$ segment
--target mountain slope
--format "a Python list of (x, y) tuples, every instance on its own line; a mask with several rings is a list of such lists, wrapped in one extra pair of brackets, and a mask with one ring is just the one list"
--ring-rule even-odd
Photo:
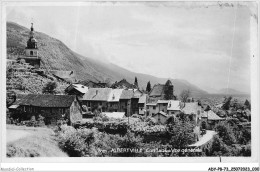
[(221, 94), (229, 94), (236, 95), (243, 94), (247, 94), (243, 92), (240, 92), (240, 91), (230, 88), (223, 88), (217, 91), (219, 92), (216, 93)]
[[(118, 81), (124, 78), (131, 83), (133, 83), (135, 75), (138, 79), (139, 87), (145, 89), (148, 81), (150, 81), (152, 85), (159, 83), (164, 84), (168, 78), (160, 78), (145, 74), (135, 73), (118, 66), (114, 64), (102, 62), (96, 60), (92, 58), (82, 56), (76, 53), (71, 50), (64, 44), (62, 42), (43, 33), (35, 32), (35, 36), (38, 41), (39, 47), (39, 55), (42, 60), (42, 66), (47, 69), (64, 70), (74, 70), (77, 79), (82, 80), (103, 81), (101, 82), (108, 81), (113, 82)], [(24, 49), (26, 46), (27, 38), (28, 40), (29, 29), (12, 22), (7, 22), (7, 57), (12, 58), (24, 55)], [(182, 90), (186, 89), (190, 89), (194, 97), (195, 96), (204, 94), (208, 93), (184, 80), (176, 79), (171, 79), (175, 89), (175, 94), (178, 95)]]

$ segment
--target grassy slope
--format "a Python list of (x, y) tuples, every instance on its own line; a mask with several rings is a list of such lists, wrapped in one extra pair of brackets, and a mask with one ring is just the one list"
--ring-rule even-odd
[(27, 137), (8, 143), (7, 144), (7, 157), (68, 157), (68, 155), (61, 150), (58, 146), (58, 144), (55, 140), (55, 136), (53, 131), (51, 129), (45, 128), (40, 128), (12, 126), (8, 126), (7, 129), (9, 128), (13, 129), (22, 130), (26, 130), (26, 131), (31, 133), (31, 135)]
[[(89, 58), (80, 55), (72, 51), (64, 44), (60, 41), (45, 34), (36, 31), (36, 37), (39, 42), (39, 52), (42, 59), (43, 65), (48, 69), (70, 70), (74, 70), (76, 73), (77, 79), (85, 80), (102, 81), (106, 80), (110, 80), (111, 82), (118, 81), (124, 78), (133, 84), (135, 75), (138, 78), (139, 86), (140, 87), (145, 89), (148, 81), (150, 81), (152, 85), (159, 83), (164, 84), (167, 79), (165, 78), (159, 78), (149, 75), (132, 72), (113, 64), (105, 63)], [(28, 38), (29, 29), (12, 22), (7, 22), (7, 49), (9, 54), (18, 55), (16, 54), (22, 55)], [(175, 87), (175, 92), (178, 96), (183, 89), (190, 89), (194, 95), (206, 94), (206, 92), (191, 84), (186, 81), (177, 79), (171, 79)]]

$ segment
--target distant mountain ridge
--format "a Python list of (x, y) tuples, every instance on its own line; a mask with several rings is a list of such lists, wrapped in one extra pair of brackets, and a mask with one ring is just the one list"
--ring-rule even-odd
[[(42, 64), (46, 69), (53, 70), (71, 70), (75, 71), (77, 80), (82, 80), (103, 81), (101, 82), (107, 81), (112, 82), (119, 81), (124, 78), (130, 83), (134, 83), (135, 75), (138, 79), (139, 87), (145, 89), (148, 81), (150, 81), (152, 85), (159, 83), (163, 84), (170, 78), (160, 78), (150, 75), (132, 72), (116, 65), (111, 63), (107, 63), (98, 61), (92, 58), (82, 56), (76, 53), (71, 50), (63, 43), (57, 39), (51, 37), (43, 33), (37, 32), (37, 25), (35, 28), (35, 36), (38, 41), (39, 47), (39, 55), (42, 60)], [(7, 58), (13, 58), (16, 56), (22, 56), (25, 48), (29, 33), (29, 29), (16, 23), (12, 22), (7, 22)], [(198, 96), (208, 94), (207, 92), (201, 89), (185, 80), (179, 79), (170, 79), (174, 86), (175, 94), (178, 96), (182, 90), (189, 89), (193, 96)]]
[(242, 92), (231, 88), (230, 88), (223, 88), (217, 91), (218, 94), (227, 94), (232, 95), (230, 94), (234, 95), (247, 94), (249, 93)]

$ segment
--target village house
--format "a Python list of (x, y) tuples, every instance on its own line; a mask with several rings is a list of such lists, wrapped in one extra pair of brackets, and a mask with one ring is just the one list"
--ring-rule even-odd
[(157, 105), (157, 101), (156, 103), (147, 103), (146, 106), (147, 116), (153, 115), (152, 116), (159, 112), (159, 109)]
[(152, 89), (149, 94), (148, 101), (148, 103), (154, 103), (158, 101), (159, 100), (176, 100), (176, 96), (174, 94), (174, 87), (171, 82), (170, 80), (167, 80), (165, 84), (158, 84), (154, 85)]
[(214, 127), (216, 123), (220, 122), (221, 121), (225, 120), (225, 118), (222, 118), (220, 117), (211, 110), (203, 112), (200, 116), (200, 119), (198, 123), (199, 123), (202, 129), (213, 130)]
[(68, 119), (69, 123), (69, 124), (73, 124), (78, 121), (82, 120), (82, 110), (80, 104), (77, 99), (76, 96), (70, 95), (56, 95), (42, 94), (44, 95), (38, 94), (27, 94), (29, 95), (24, 95), (19, 98), (12, 106), (11, 108), (15, 107), (16, 111), (14, 112), (21, 114), (20, 119), (21, 120), (29, 120), (32, 116), (36, 116), (36, 117), (40, 115), (45, 117), (45, 120), (46, 124), (52, 124), (56, 125), (57, 120), (61, 119), (63, 115), (65, 119)]
[(196, 124), (198, 123), (198, 119), (200, 115), (203, 111), (202, 107), (200, 106), (199, 106), (198, 102), (192, 102), (190, 103), (183, 103), (183, 108), (182, 106), (181, 112), (184, 112), (182, 113), (190, 115), (192, 116), (192, 121), (193, 119), (196, 123)]
[(159, 113), (161, 111), (167, 113), (167, 109), (169, 101), (170, 100), (158, 100), (157, 103)]
[(123, 89), (111, 89), (110, 94), (107, 101), (108, 102), (107, 106), (108, 105), (107, 111), (110, 112), (118, 112), (120, 109), (120, 99)]
[(146, 108), (147, 98), (147, 94), (143, 94), (139, 99), (138, 103), (139, 111), (139, 115), (146, 116)]
[(125, 79), (120, 80), (122, 81), (116, 82), (110, 86), (112, 87), (110, 88), (117, 89), (115, 88), (122, 89), (137, 89), (137, 86), (133, 84), (131, 84)]
[(98, 82), (90, 81), (81, 81), (77, 83), (80, 84), (81, 84), (88, 87), (89, 88), (107, 88), (108, 87), (107, 83)]
[(100, 112), (104, 112), (108, 110), (108, 101), (110, 94), (112, 90), (111, 88), (89, 88), (87, 92), (83, 97), (81, 101), (82, 101), (82, 104), (87, 106), (90, 111), (94, 112), (96, 110)]
[(159, 111), (159, 112), (153, 115), (152, 114), (152, 118), (156, 119), (155, 120), (155, 123), (160, 124), (165, 124), (168, 118), (168, 117), (167, 113), (163, 112), (164, 111)]
[(181, 101), (177, 100), (169, 100), (167, 107), (167, 111), (168, 115), (174, 115), (179, 112), (181, 112), (182, 106), (183, 108), (183, 103)]
[(137, 90), (134, 90), (134, 94), (132, 98), (131, 99), (131, 114), (139, 114), (139, 103), (138, 105), (139, 99), (143, 94), (139, 89), (135, 89)]
[(88, 87), (85, 86), (81, 84), (71, 84), (65, 89), (65, 93), (67, 93), (69, 95), (76, 95), (79, 100), (81, 100), (83, 98), (84, 94), (86, 94), (88, 90)]
[(134, 90), (123, 90), (121, 95), (120, 98), (119, 102), (120, 104), (120, 110), (118, 111), (122, 112), (126, 112), (125, 113), (126, 116), (130, 116), (131, 114), (131, 100), (134, 94)]

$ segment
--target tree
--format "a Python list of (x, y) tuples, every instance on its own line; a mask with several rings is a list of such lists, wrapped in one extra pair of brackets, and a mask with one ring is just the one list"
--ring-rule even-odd
[[(172, 145), (173, 148), (175, 148), (179, 149), (184, 148), (191, 144), (195, 142), (195, 136), (193, 132), (194, 126), (195, 125), (188, 120), (181, 121), (183, 120), (177, 120), (174, 125), (170, 125), (168, 126), (168, 130), (171, 136), (170, 145)], [(179, 155), (180, 157), (181, 153), (181, 151)]]
[(150, 80), (147, 84), (146, 91), (149, 93), (151, 91), (151, 87)]
[(231, 101), (232, 100), (232, 96), (229, 96), (227, 99), (225, 96), (225, 100), (224, 100), (222, 108), (225, 110), (229, 110)]
[(174, 96), (173, 91), (174, 93), (174, 89), (171, 81), (169, 80), (167, 80), (164, 87), (164, 95), (165, 93), (164, 98), (166, 100), (170, 100), (175, 99)]
[(134, 85), (137, 87), (138, 87), (138, 81), (136, 76), (135, 79)]
[(187, 100), (190, 96), (191, 93), (189, 89), (187, 90), (183, 90), (180, 94), (179, 96), (182, 102), (187, 102)]
[(231, 146), (229, 145), (235, 144), (237, 140), (236, 139), (233, 129), (228, 122), (221, 122), (217, 124), (214, 129), (218, 134), (218, 136), (222, 139), (225, 144)]
[(56, 92), (57, 84), (56, 82), (49, 82), (43, 87), (42, 92), (44, 94), (56, 94), (57, 90)]
[(245, 107), (249, 109), (250, 110), (251, 110), (251, 106), (250, 102), (246, 99), (245, 104), (244, 102)]

